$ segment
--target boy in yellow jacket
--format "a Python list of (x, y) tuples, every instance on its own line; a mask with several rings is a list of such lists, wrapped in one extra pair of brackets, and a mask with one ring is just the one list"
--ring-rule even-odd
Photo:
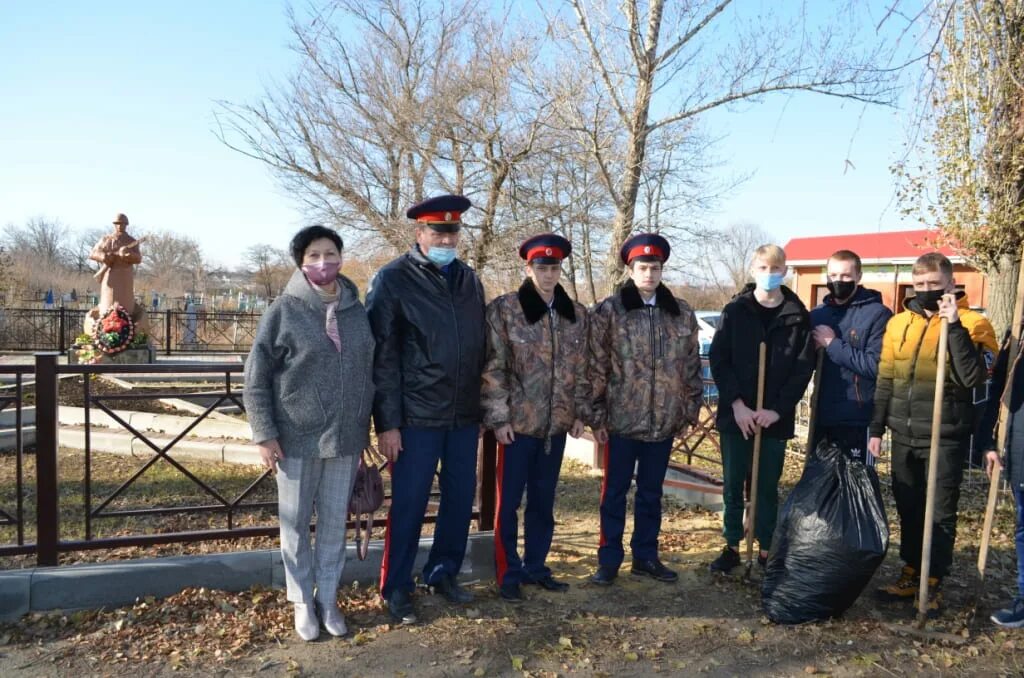
[(877, 591), (885, 599), (913, 601), (918, 591), (932, 420), (941, 318), (949, 321), (946, 380), (942, 408), (929, 583), (929, 612), (937, 615), (941, 604), (941, 582), (952, 564), (962, 472), (975, 420), (974, 389), (983, 386), (998, 346), (992, 326), (980, 313), (970, 310), (964, 293), (954, 287), (952, 262), (939, 252), (919, 256), (912, 269), (915, 296), (905, 302), (905, 310), (889, 319), (883, 340), (869, 444), (870, 453), (878, 457), (886, 427), (892, 435), (891, 477), (901, 528), (900, 558), (906, 563), (897, 581)]

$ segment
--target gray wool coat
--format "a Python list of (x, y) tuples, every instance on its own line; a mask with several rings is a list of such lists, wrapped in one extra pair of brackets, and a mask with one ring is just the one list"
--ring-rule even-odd
[(356, 285), (342, 275), (338, 279), (341, 290), (336, 313), (341, 343), (340, 353), (326, 334), (326, 312), (324, 303), (298, 269), (292, 276), (282, 295), (271, 304), (261, 319), (253, 346), (246, 361), (244, 400), (254, 443), (277, 439), (286, 457), (323, 458), (358, 455), (369, 444), (369, 426), (374, 394), (372, 376), (374, 341), (363, 305), (359, 300)]

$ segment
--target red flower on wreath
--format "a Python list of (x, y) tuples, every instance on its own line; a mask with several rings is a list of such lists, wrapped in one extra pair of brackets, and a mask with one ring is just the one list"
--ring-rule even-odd
[(125, 325), (124, 321), (119, 317), (115, 315), (108, 315), (103, 321), (102, 328), (104, 332), (120, 332)]
[(93, 328), (93, 346), (104, 354), (114, 354), (125, 350), (130, 344), (135, 334), (134, 323), (126, 310), (119, 304), (115, 303)]

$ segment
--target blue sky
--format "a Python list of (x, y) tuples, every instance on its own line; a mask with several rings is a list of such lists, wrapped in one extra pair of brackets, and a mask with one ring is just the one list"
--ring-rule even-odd
[[(134, 224), (149, 229), (167, 229), (194, 236), (212, 261), (236, 266), (245, 248), (260, 241), (282, 246), (304, 219), (300, 206), (280, 189), (264, 166), (223, 146), (212, 133), (215, 100), (252, 101), (269, 85), (286, 77), (297, 61), (290, 50), (284, 3), (276, 0), (190, 0), (173, 3), (38, 0), (0, 4), (0, 224), (21, 223), (37, 214), (59, 219), (74, 229), (106, 227), (116, 212), (126, 212)], [(891, 230), (916, 226), (901, 222), (892, 203), (893, 187), (888, 167), (901, 151), (905, 123), (898, 111), (818, 96), (776, 97), (729, 112), (716, 112), (703, 120), (710, 134), (725, 137), (716, 149), (724, 173), (753, 175), (724, 200), (712, 220), (718, 226), (746, 220), (761, 225), (781, 242), (798, 236)]]

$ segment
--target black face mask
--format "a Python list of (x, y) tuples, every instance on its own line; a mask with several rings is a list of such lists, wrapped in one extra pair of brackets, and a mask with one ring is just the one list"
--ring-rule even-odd
[(857, 286), (857, 281), (836, 281), (828, 280), (826, 286), (829, 291), (835, 300), (842, 302), (847, 300), (855, 293)]
[(947, 290), (938, 290), (916, 291), (915, 296), (922, 309), (934, 312), (939, 309), (939, 302)]

